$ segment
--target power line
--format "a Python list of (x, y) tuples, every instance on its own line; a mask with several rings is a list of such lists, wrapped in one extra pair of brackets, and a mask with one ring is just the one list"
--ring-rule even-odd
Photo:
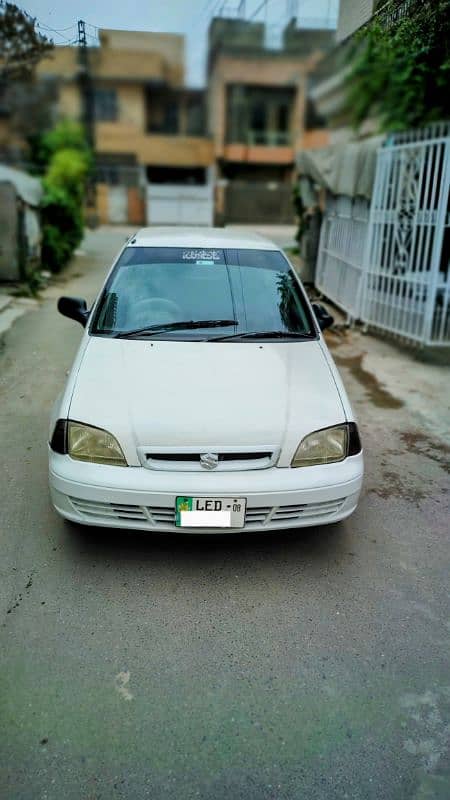
[(73, 24), (62, 29), (55, 29), (43, 23), (38, 23), (39, 27), (41, 27), (54, 32), (59, 33), (63, 33), (73, 29), (77, 26)]
[(186, 31), (186, 37), (190, 34), (193, 29), (198, 27), (202, 21), (202, 19), (207, 11), (208, 11), (206, 25), (208, 25), (210, 21), (216, 13), (218, 8), (222, 4), (222, 0), (213, 0), (213, 6), (208, 10), (208, 6), (211, 6), (211, 0), (204, 5), (202, 9), (197, 16), (195, 16), (190, 26)]
[[(39, 30), (43, 30), (48, 31), (55, 34), (59, 36), (67, 42), (71, 43), (71, 40), (60, 31), (57, 30), (44, 25), (38, 22), (37, 21), (36, 26)], [(75, 26), (71, 26), (71, 28), (75, 29)], [(70, 31), (70, 28), (65, 29)]]
[(201, 17), (205, 13), (208, 8), (209, 7), (215, 3), (217, 4), (217, 0), (207, 0), (207, 1), (202, 8), (197, 16), (197, 18)]
[[(77, 27), (73, 24), (62, 29), (55, 29), (41, 22), (22, 7), (20, 7), (20, 10), (24, 16), (28, 18), (35, 26), (37, 29), (51, 32), (56, 34), (69, 43), (73, 43), (68, 37), (64, 35), (66, 31), (72, 30)], [(0, 0), (0, 7), (5, 7), (5, 0)]]
[(250, 16), (249, 15), (248, 21), (252, 21), (257, 15), (259, 12), (265, 8), (270, 0), (263, 0), (260, 4)]

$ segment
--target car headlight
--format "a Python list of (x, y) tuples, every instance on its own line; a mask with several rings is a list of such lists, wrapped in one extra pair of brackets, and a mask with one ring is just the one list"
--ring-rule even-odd
[(67, 443), (67, 452), (73, 459), (90, 462), (97, 463), (120, 466), (128, 466), (122, 450), (118, 442), (114, 436), (105, 430), (68, 420)]
[(299, 445), (291, 463), (291, 467), (301, 467), (332, 463), (342, 461), (349, 455), (354, 455), (360, 452), (361, 446), (357, 427), (355, 423), (348, 423), (316, 431), (306, 436)]

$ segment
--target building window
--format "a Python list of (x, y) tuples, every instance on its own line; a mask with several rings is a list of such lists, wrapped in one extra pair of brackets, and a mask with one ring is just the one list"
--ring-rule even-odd
[(200, 92), (195, 95), (188, 97), (185, 103), (185, 120), (186, 134), (189, 136), (202, 136), (205, 134), (206, 124), (204, 97), (203, 93)]
[(291, 143), (291, 117), (296, 95), (296, 89), (264, 86), (242, 85), (230, 85), (227, 89), (227, 142), (267, 146), (285, 146)]
[(117, 120), (118, 114), (117, 92), (115, 89), (97, 88), (94, 91), (94, 111), (96, 120), (104, 122)]
[(136, 162), (135, 154), (97, 154), (96, 159), (96, 181), (114, 186), (115, 185), (138, 186), (142, 180), (142, 170)]
[(147, 178), (150, 183), (157, 184), (188, 185), (206, 185), (207, 181), (207, 170), (202, 167), (165, 167), (157, 165), (147, 165)]
[(266, 140), (267, 120), (267, 108), (264, 102), (256, 101), (253, 104), (250, 110), (250, 131), (249, 131), (251, 138), (253, 144), (265, 144)]
[(288, 133), (290, 126), (290, 110), (288, 105), (283, 103), (279, 105), (277, 112), (277, 116), (278, 130), (281, 133)]
[(156, 90), (150, 90), (147, 94), (147, 111), (148, 119), (147, 128), (150, 133), (154, 133), (174, 135), (178, 134), (180, 125), (179, 116), (179, 101), (178, 94), (169, 90), (160, 91)]

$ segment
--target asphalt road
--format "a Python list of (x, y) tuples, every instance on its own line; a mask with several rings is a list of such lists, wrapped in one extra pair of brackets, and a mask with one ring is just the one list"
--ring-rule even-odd
[(47, 490), (47, 428), (50, 406), (61, 388), (81, 335), (80, 327), (56, 314), (55, 299), (59, 291), (93, 298), (123, 232), (101, 232), (89, 238), (86, 257), (79, 258), (65, 284), (50, 290), (40, 308), (19, 319), (7, 336), (0, 358), (1, 557), (0, 562), (0, 796), (6, 800), (142, 800), (319, 800), (450, 799), (450, 605), (448, 513), (448, 447), (425, 430), (409, 409), (334, 347), (349, 392), (361, 422), (368, 470), (362, 502), (355, 516), (338, 526), (262, 535), (197, 537), (137, 534), (68, 526), (51, 511)]

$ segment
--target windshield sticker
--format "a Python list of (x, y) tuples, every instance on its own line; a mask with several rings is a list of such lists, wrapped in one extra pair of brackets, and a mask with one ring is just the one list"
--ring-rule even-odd
[(184, 250), (182, 256), (183, 260), (196, 261), (196, 263), (205, 263), (210, 264), (221, 260), (221, 253), (217, 250)]

